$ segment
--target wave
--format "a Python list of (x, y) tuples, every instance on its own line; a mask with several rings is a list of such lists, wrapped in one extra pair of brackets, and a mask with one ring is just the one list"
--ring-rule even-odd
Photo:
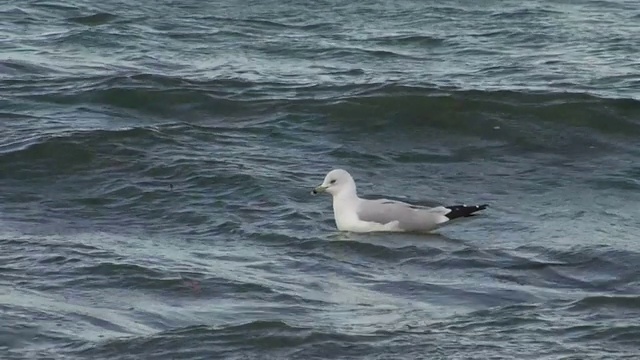
[[(146, 144), (169, 145), (177, 143), (170, 135), (149, 127), (117, 130), (70, 131), (45, 134), (0, 145), (0, 163), (7, 171), (1, 175), (5, 178), (12, 178), (49, 176), (53, 173), (62, 174), (68, 174), (83, 170), (97, 170), (108, 171), (114, 167), (134, 165), (129, 160), (134, 160), (144, 155), (148, 151), (140, 147)], [(115, 158), (121, 159), (116, 162)]]
[(68, 21), (84, 25), (88, 25), (93, 26), (102, 25), (111, 22), (116, 19), (117, 19), (117, 15), (112, 14), (110, 13), (100, 12), (95, 14), (80, 16), (72, 17), (67, 19)]
[[(329, 103), (311, 104), (316, 112), (326, 112), (340, 118), (349, 118), (351, 122), (374, 118), (390, 118), (394, 126), (417, 126), (421, 124), (453, 131), (458, 130), (465, 133), (481, 130), (480, 124), (487, 122), (503, 126), (501, 131), (509, 131), (510, 121), (516, 125), (528, 124), (532, 127), (553, 129), (563, 126), (576, 130), (583, 128), (606, 134), (631, 135), (640, 134), (640, 124), (637, 120), (640, 109), (640, 101), (629, 99), (607, 99), (581, 94), (525, 93), (510, 91), (448, 91), (431, 88), (416, 88), (392, 85), (353, 96), (341, 97)], [(484, 127), (483, 134), (488, 134), (495, 126)]]
[(274, 353), (286, 357), (310, 350), (314, 353), (322, 348), (337, 346), (343, 347), (352, 346), (357, 343), (366, 343), (375, 341), (378, 336), (351, 335), (328, 331), (323, 331), (307, 327), (290, 325), (282, 321), (274, 320), (260, 320), (236, 325), (232, 324), (214, 327), (206, 326), (191, 326), (158, 333), (150, 336), (138, 337), (133, 337), (99, 343), (77, 343), (66, 348), (70, 354), (100, 358), (119, 355), (123, 353), (150, 356), (170, 357), (174, 356), (199, 357), (203, 354), (215, 354), (222, 357), (229, 356), (235, 357), (246, 352), (255, 353)]
[(588, 312), (607, 311), (612, 311), (612, 309), (632, 311), (636, 312), (640, 314), (640, 296), (634, 295), (624, 295), (600, 295), (588, 296), (570, 303), (567, 307), (568, 310), (573, 311), (584, 311)]
[[(585, 136), (597, 140), (598, 134), (602, 136), (634, 137), (640, 135), (640, 101), (632, 98), (607, 98), (582, 93), (491, 90), (468, 90), (435, 86), (418, 86), (389, 83), (344, 84), (296, 83), (269, 81), (255, 82), (238, 77), (203, 80), (148, 74), (44, 80), (37, 85), (26, 81), (4, 81), (6, 87), (19, 97), (34, 101), (64, 105), (105, 107), (125, 114), (132, 111), (144, 116), (198, 123), (198, 118), (213, 117), (231, 122), (256, 117), (260, 114), (282, 114), (329, 117), (347, 126), (354, 125), (370, 126), (370, 120), (375, 119), (394, 127), (413, 128), (423, 126), (462, 135), (481, 134), (488, 139), (509, 138), (530, 142), (545, 136), (544, 140), (553, 144), (562, 143), (565, 136)], [(332, 73), (335, 69), (318, 69)], [(309, 118), (307, 124), (314, 125)]]

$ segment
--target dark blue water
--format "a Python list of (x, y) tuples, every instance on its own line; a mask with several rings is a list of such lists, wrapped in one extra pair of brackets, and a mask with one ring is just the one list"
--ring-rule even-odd
[[(640, 356), (640, 145), (640, 8), (635, 1), (444, 1), (286, 2), (262, 1), (30, 1), (0, 3), (0, 359), (634, 359)], [(430, 235), (341, 233), (336, 230), (329, 197), (309, 195), (330, 169), (347, 168), (355, 178), (361, 195), (385, 195), (453, 204), (490, 203), (483, 215), (448, 226)]]

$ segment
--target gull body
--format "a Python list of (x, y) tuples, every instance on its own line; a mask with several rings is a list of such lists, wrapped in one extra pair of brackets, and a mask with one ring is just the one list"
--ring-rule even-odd
[(334, 169), (327, 174), (322, 184), (313, 189), (312, 194), (327, 192), (332, 195), (334, 218), (337, 229), (341, 231), (356, 232), (429, 232), (455, 219), (473, 216), (475, 212), (485, 209), (488, 205), (476, 205), (470, 206), (462, 205), (426, 207), (389, 199), (381, 199), (371, 200), (358, 197), (356, 185), (354, 179), (345, 169)]

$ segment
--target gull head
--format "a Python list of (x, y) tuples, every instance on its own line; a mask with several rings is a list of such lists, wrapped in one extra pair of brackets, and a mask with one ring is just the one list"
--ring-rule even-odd
[(327, 174), (322, 184), (316, 187), (312, 190), (312, 194), (316, 194), (326, 192), (330, 194), (334, 197), (342, 193), (351, 193), (355, 194), (356, 188), (355, 182), (350, 174), (346, 171), (342, 169), (334, 169)]

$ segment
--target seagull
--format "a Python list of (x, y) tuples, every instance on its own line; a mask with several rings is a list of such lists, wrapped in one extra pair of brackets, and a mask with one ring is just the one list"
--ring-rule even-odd
[(358, 197), (354, 178), (344, 169), (334, 169), (327, 174), (322, 184), (312, 190), (311, 194), (328, 193), (333, 196), (333, 207), (335, 224), (339, 231), (360, 233), (377, 232), (429, 232), (455, 219), (474, 216), (475, 212), (486, 209), (488, 204), (470, 206), (464, 205), (442, 206), (427, 207), (384, 198), (375, 200), (365, 199)]

